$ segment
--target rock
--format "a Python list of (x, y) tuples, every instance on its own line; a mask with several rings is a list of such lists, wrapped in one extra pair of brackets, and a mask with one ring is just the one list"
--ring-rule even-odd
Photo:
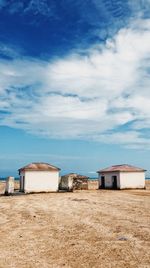
[(128, 238), (123, 236), (121, 237), (120, 237), (116, 240), (123, 241), (127, 241), (128, 239)]

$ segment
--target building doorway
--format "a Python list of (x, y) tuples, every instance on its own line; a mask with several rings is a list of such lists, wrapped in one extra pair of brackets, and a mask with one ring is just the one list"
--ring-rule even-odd
[(20, 191), (23, 192), (24, 192), (25, 182), (25, 176), (20, 176)]
[(23, 190), (24, 192), (25, 184), (25, 176), (23, 176)]
[(112, 176), (112, 187), (113, 189), (117, 189), (117, 176)]
[(105, 189), (105, 177), (103, 176), (101, 176), (101, 188), (104, 189)]

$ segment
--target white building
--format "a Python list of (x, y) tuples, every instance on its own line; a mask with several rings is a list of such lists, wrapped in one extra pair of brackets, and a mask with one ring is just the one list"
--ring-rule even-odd
[(33, 192), (54, 192), (58, 191), (59, 185), (59, 173), (60, 169), (56, 167), (46, 163), (32, 163), (19, 169), (20, 181), (20, 191), (22, 191), (26, 193)]
[(98, 170), (99, 178), (99, 184), (100, 188), (105, 189), (105, 188), (120, 189), (145, 188), (145, 172), (146, 170), (140, 168), (125, 164), (121, 165), (117, 165), (106, 168), (99, 171)]

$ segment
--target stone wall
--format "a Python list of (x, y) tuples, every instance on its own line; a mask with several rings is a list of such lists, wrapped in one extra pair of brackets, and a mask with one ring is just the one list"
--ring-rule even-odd
[(95, 190), (99, 189), (99, 180), (88, 180), (88, 190)]

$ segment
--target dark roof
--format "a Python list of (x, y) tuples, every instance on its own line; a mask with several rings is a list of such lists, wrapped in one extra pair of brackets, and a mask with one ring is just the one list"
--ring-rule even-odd
[(47, 163), (35, 162), (36, 163), (31, 163), (19, 169), (19, 173), (22, 171), (57, 171), (61, 170), (59, 168)]
[(97, 171), (98, 173), (111, 172), (143, 172), (147, 170), (140, 168), (126, 164), (121, 164), (123, 165), (115, 165), (101, 170)]

